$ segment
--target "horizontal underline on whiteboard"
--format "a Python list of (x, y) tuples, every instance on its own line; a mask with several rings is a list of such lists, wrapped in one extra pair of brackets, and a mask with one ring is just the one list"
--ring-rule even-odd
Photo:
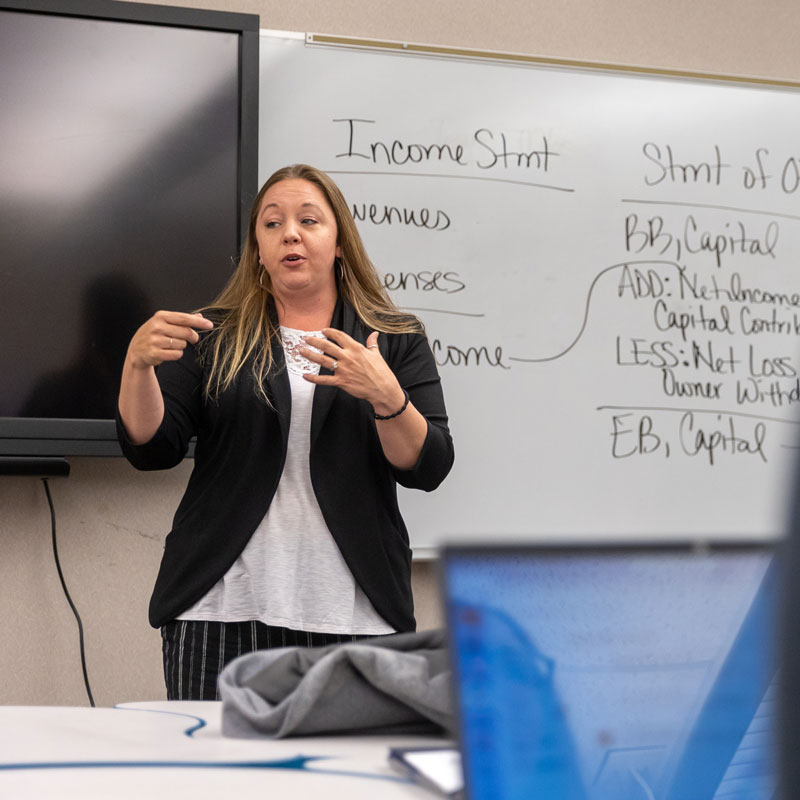
[(674, 201), (643, 200), (641, 199), (623, 198), (620, 202), (634, 204), (665, 205), (670, 206), (693, 207), (706, 208), (739, 212), (743, 213), (764, 215), (774, 217), (780, 217), (800, 221), (800, 215), (794, 215), (782, 213), (736, 207), (721, 205)]
[(462, 316), (469, 317), (484, 317), (485, 313), (474, 313), (453, 311), (441, 309), (417, 307), (401, 306), (402, 310), (413, 311), (421, 311), (433, 313), (439, 313)]
[(416, 177), (469, 180), (495, 182), (511, 184), (571, 193), (575, 189), (544, 184), (507, 179), (465, 175), (422, 173), (371, 171), (325, 170), (328, 174), (349, 175), (368, 175), (402, 177)]
[(616, 410), (639, 411), (663, 411), (668, 412), (691, 413), (712, 414), (742, 417), (765, 421), (799, 425), (800, 421), (796, 420), (791, 420), (761, 415), (738, 411), (731, 411), (716, 409), (690, 408), (663, 407), (653, 406), (628, 406), (603, 405), (597, 406), (597, 410)]

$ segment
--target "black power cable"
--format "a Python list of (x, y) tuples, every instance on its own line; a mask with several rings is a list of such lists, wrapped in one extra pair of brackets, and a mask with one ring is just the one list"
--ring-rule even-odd
[(84, 682), (88, 698), (91, 706), (96, 707), (92, 694), (87, 674), (83, 627), (81, 619), (67, 588), (61, 567), (57, 549), (55, 512), (47, 477), (42, 477), (50, 511), (51, 519), (52, 543), (54, 558), (58, 574), (64, 594), (75, 617), (78, 625), (81, 662)]

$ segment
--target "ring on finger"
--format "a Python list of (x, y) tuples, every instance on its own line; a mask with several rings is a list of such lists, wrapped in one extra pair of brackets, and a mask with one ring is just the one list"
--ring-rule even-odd
[(173, 349), (173, 337), (170, 337), (169, 340), (169, 349)]
[(331, 371), (335, 371), (338, 365), (338, 361), (335, 359), (332, 360), (331, 368), (330, 366)]

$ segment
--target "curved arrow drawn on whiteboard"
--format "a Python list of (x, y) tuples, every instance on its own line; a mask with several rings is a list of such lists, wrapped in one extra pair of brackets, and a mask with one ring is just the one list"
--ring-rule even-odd
[(538, 358), (527, 358), (508, 356), (509, 361), (528, 363), (541, 363), (555, 360), (565, 355), (577, 344), (584, 332), (588, 321), (589, 309), (592, 294), (597, 283), (605, 274), (616, 269), (634, 265), (666, 265), (674, 267), (680, 272), (680, 265), (675, 262), (660, 260), (643, 260), (639, 261), (627, 261), (612, 265), (601, 270), (592, 281), (587, 296), (582, 324), (578, 333), (572, 342), (563, 350), (555, 355)]

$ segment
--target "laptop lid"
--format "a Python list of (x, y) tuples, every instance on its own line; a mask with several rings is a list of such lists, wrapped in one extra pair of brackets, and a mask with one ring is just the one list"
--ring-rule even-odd
[(775, 717), (776, 669), (773, 632), (776, 579), (770, 544), (641, 545), (591, 544), (569, 546), (445, 547), (442, 556), (443, 584), (467, 800), (710, 800), (714, 798), (764, 800), (775, 795), (775, 764), (772, 734)]

